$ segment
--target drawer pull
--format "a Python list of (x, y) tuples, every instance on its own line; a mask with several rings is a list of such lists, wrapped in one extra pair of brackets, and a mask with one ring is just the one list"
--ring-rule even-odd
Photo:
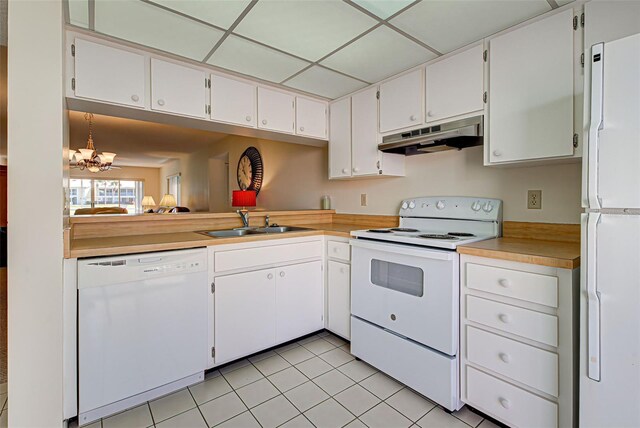
[(505, 314), (499, 314), (498, 316), (499, 320), (506, 324), (510, 323), (511, 319), (509, 315)]
[(503, 408), (508, 409), (511, 407), (511, 403), (508, 399), (500, 397), (499, 400), (500, 404)]
[(509, 363), (510, 361), (510, 355), (505, 353), (499, 353), (499, 358), (505, 363)]
[(510, 286), (511, 285), (509, 280), (507, 279), (501, 279), (497, 281), (501, 286), (506, 288)]

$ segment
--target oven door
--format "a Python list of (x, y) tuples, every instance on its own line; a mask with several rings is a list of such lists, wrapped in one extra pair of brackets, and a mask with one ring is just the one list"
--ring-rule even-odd
[(449, 355), (456, 355), (458, 343), (459, 291), (459, 259), (456, 252), (358, 239), (351, 239), (352, 255), (351, 279), (352, 295), (351, 310), (353, 315), (434, 349)]

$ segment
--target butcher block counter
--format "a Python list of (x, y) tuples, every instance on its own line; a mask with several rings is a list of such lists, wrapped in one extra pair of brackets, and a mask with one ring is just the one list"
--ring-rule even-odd
[(533, 264), (558, 268), (573, 269), (580, 267), (580, 225), (573, 224), (526, 223), (520, 222), (503, 222), (503, 237), (459, 246), (457, 250), (463, 254)]
[(255, 234), (238, 237), (215, 238), (196, 232), (203, 231), (229, 229), (243, 226), (237, 213), (156, 214), (131, 216), (115, 216), (111, 215), (76, 217), (70, 219), (70, 229), (65, 231), (65, 258), (79, 258), (138, 253), (201, 247), (205, 246), (319, 235), (341, 236), (349, 239), (351, 231), (364, 229), (384, 227), (394, 227), (398, 225), (398, 217), (392, 216), (337, 214), (332, 210), (301, 210), (297, 211), (258, 211), (250, 213), (250, 227), (264, 227), (266, 215), (269, 215), (271, 224), (275, 223), (286, 226), (295, 226), (308, 229), (277, 234)]

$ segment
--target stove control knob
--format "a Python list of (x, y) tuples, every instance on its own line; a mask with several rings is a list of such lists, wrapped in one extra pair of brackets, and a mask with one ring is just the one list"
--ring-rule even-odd
[(409, 209), (414, 209), (416, 206), (415, 201), (411, 201), (409, 204)]
[(481, 205), (479, 201), (476, 201), (472, 203), (471, 209), (476, 212), (480, 210), (481, 209)]
[(488, 213), (492, 211), (493, 210), (493, 206), (488, 202), (487, 203), (486, 202), (482, 208), (484, 211)]
[(406, 210), (408, 207), (408, 205), (406, 201), (404, 203), (403, 201), (401, 208), (402, 210)]
[(436, 208), (439, 210), (441, 210), (445, 208), (445, 204), (444, 201), (441, 200), (436, 203)]

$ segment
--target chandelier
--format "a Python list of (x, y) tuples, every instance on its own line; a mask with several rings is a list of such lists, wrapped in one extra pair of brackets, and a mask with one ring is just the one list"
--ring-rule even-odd
[(93, 113), (85, 113), (84, 118), (89, 122), (89, 131), (86, 148), (70, 152), (70, 160), (75, 159), (75, 165), (71, 165), (82, 170), (86, 169), (93, 173), (107, 171), (115, 167), (111, 167), (116, 153), (107, 152), (97, 153), (94, 146), (92, 135)]

